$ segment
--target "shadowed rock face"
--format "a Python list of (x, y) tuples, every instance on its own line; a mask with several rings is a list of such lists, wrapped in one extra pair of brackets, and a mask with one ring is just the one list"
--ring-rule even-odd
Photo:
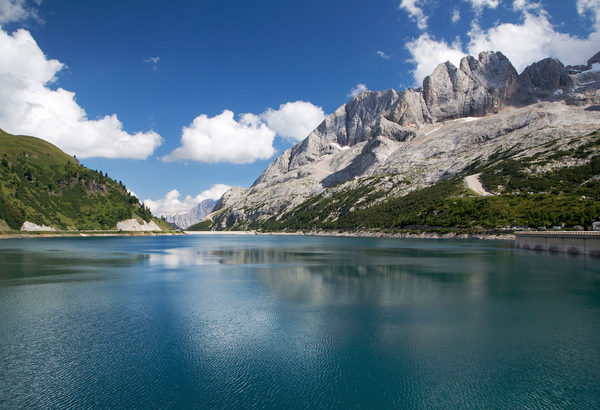
[[(422, 89), (366, 91), (352, 99), (326, 118), (307, 138), (286, 151), (270, 164), (249, 189), (235, 188), (227, 192), (218, 202), (213, 211), (221, 211), (216, 220), (220, 228), (247, 221), (264, 219), (290, 209), (311, 197), (360, 186), (364, 178), (376, 175), (391, 175), (390, 195), (402, 194), (416, 188), (430, 185), (460, 172), (475, 160), (484, 160), (495, 151), (509, 144), (521, 143), (525, 149), (561, 136), (581, 135), (600, 128), (600, 114), (593, 107), (600, 105), (600, 74), (591, 69), (591, 64), (578, 69), (566, 68), (560, 61), (549, 58), (529, 66), (519, 75), (506, 57), (500, 52), (485, 52), (476, 57), (464, 57), (457, 68), (449, 62), (441, 64), (424, 81)], [(412, 185), (401, 190), (392, 187), (395, 179), (399, 181), (411, 180)]]
[(560, 90), (559, 94), (569, 91), (574, 85), (574, 79), (570, 76), (568, 71), (560, 61), (552, 58), (547, 58), (531, 65), (525, 69), (519, 77), (519, 85), (520, 89), (519, 98), (522, 102), (533, 102), (539, 99), (547, 98)]

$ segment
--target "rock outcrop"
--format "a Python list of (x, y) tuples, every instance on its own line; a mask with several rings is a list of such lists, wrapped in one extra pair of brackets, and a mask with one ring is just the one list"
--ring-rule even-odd
[(115, 228), (120, 231), (163, 231), (154, 221), (145, 222), (147, 221), (142, 221), (142, 223), (138, 222), (138, 220), (134, 218), (118, 222)]
[(462, 59), (458, 68), (448, 62), (438, 66), (431, 75), (425, 78), (422, 89), (367, 91), (357, 96), (331, 114), (305, 139), (283, 153), (264, 171), (249, 189), (233, 188), (218, 201), (211, 216), (215, 223), (213, 229), (222, 229), (278, 215), (317, 195), (326, 196), (342, 190), (360, 187), (370, 178), (386, 175), (380, 187), (391, 195), (401, 195), (457, 174), (476, 161), (485, 161), (496, 152), (518, 144), (526, 150), (562, 137), (576, 137), (600, 129), (600, 113), (593, 109), (600, 94), (600, 74), (590, 67), (574, 75), (557, 59), (545, 59), (528, 67), (519, 75), (506, 57), (499, 52), (485, 52), (476, 58), (469, 56)]
[(25, 221), (22, 226), (21, 229), (23, 231), (35, 232), (40, 231), (56, 231), (57, 229), (43, 224), (39, 225), (28, 221)]

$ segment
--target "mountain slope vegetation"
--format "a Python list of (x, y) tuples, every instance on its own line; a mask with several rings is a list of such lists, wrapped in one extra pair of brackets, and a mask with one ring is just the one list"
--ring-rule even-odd
[(95, 171), (82, 166), (77, 160), (46, 141), (31, 136), (15, 136), (0, 130), (0, 220), (5, 228), (17, 230), (27, 221), (64, 230), (106, 230), (115, 229), (117, 222), (126, 219), (135, 218), (141, 221), (150, 221), (152, 216), (149, 210), (140, 203), (138, 199), (130, 194), (122, 183), (114, 181), (101, 171)]

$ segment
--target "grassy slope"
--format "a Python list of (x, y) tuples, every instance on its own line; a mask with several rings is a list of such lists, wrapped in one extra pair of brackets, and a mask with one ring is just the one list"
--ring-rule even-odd
[(39, 224), (43, 224), (61, 229), (102, 230), (114, 229), (118, 221), (135, 217), (141, 220), (149, 221), (152, 217), (150, 212), (139, 203), (138, 199), (128, 194), (124, 185), (113, 180), (101, 172), (91, 170), (79, 164), (75, 158), (68, 155), (50, 143), (34, 137), (9, 135), (0, 129), (0, 220), (4, 220), (11, 229), (19, 229), (25, 220)]

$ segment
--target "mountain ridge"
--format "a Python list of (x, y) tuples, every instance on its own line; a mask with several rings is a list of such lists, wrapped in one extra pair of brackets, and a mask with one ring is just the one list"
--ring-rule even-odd
[(229, 191), (218, 201), (210, 218), (213, 222), (211, 229), (240, 229), (282, 214), (318, 195), (334, 195), (338, 192), (364, 185), (363, 179), (390, 174), (389, 193), (382, 197), (399, 196), (436, 184), (459, 173), (476, 161), (486, 161), (496, 151), (509, 145), (526, 144), (525, 150), (532, 150), (537, 146), (561, 138), (579, 138), (600, 129), (600, 117), (595, 109), (600, 102), (599, 85), (600, 75), (592, 66), (594, 62), (580, 68), (566, 67), (559, 61), (549, 58), (533, 64), (518, 74), (508, 59), (499, 52), (485, 52), (476, 57), (465, 56), (457, 67), (448, 62), (439, 65), (424, 81), (421, 89), (365, 91), (337, 109), (303, 140), (277, 157), (248, 189), (236, 188)]

